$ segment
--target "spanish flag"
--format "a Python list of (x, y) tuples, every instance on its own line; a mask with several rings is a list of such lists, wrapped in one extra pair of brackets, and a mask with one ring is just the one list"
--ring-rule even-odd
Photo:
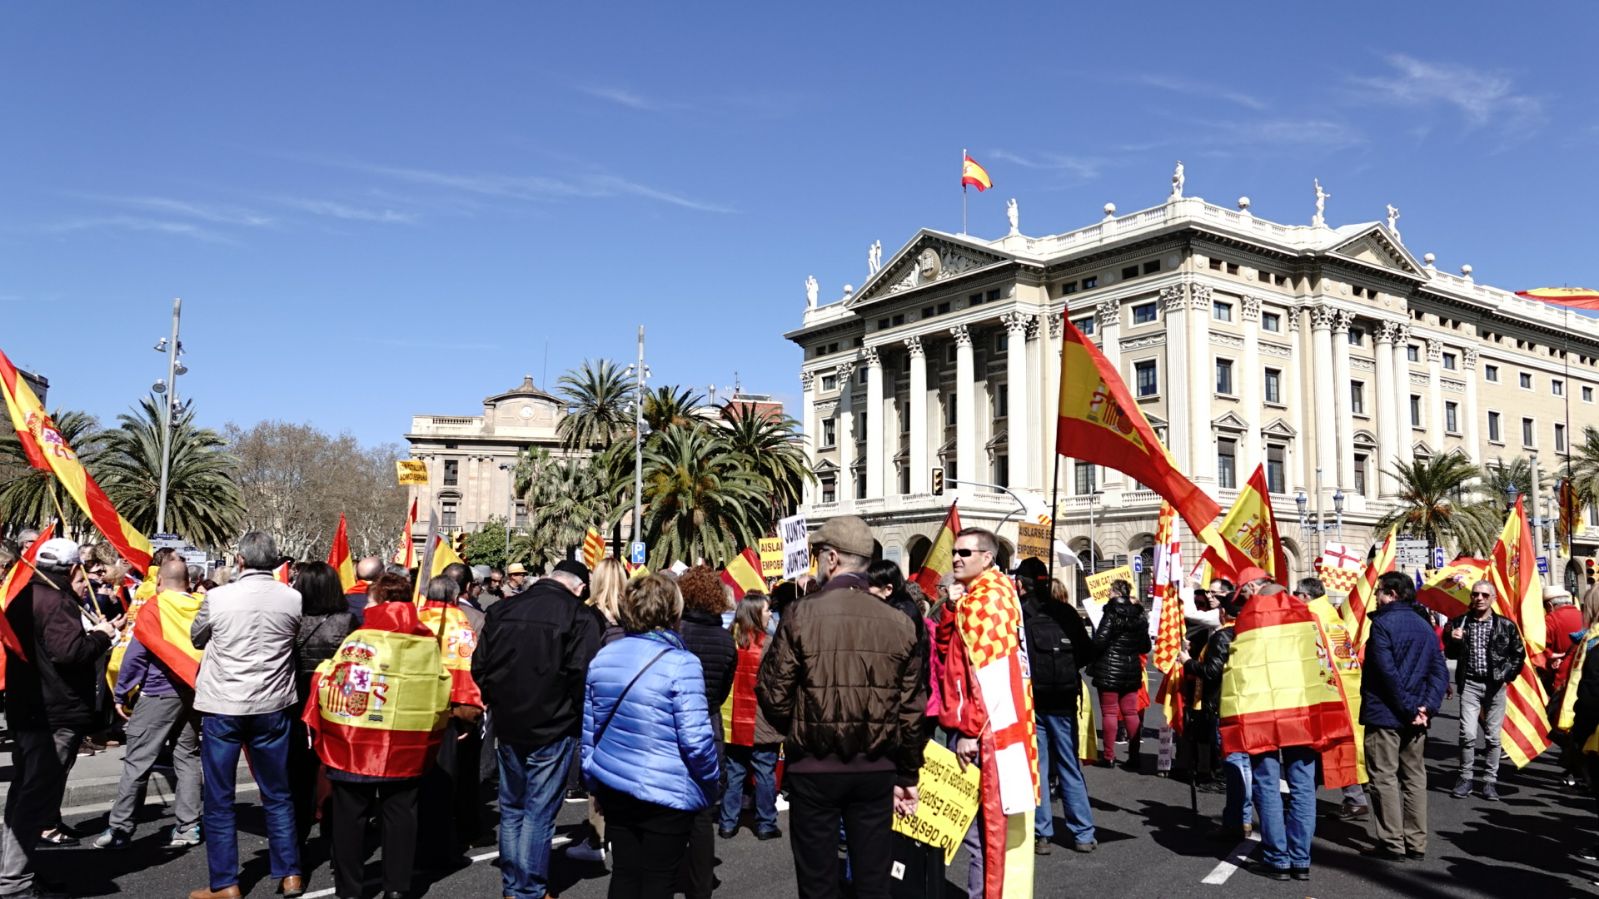
[(142, 533), (119, 515), (104, 492), (86, 470), (45, 411), (32, 390), (4, 353), (0, 351), (0, 388), (24, 453), (33, 468), (52, 472), (93, 524), (130, 565), (142, 572), (150, 566), (151, 545)]
[(195, 685), (203, 651), (194, 647), (190, 637), (190, 630), (204, 597), (182, 592), (162, 590), (149, 601), (136, 622), (133, 631), (134, 636), (170, 670), (192, 689)]
[(752, 548), (746, 548), (729, 562), (719, 574), (721, 581), (732, 589), (735, 599), (742, 599), (748, 593), (752, 591), (764, 593), (766, 589), (765, 580), (761, 573), (761, 563), (757, 552)]
[(1546, 649), (1546, 626), (1543, 605), (1543, 587), (1536, 568), (1536, 549), (1526, 517), (1522, 497), (1518, 497), (1504, 528), (1490, 555), (1488, 570), (1497, 592), (1495, 611), (1516, 623), (1526, 645), (1526, 660), (1520, 675), (1506, 687), (1506, 711), (1501, 730), (1501, 743), (1505, 752), (1518, 768), (1524, 767), (1551, 745), (1547, 712), (1548, 696), (1532, 665), (1532, 659)]
[(413, 535), (418, 518), (418, 505), (417, 500), (413, 499), (402, 535), (393, 560), (407, 569), (411, 569), (417, 565)]
[(961, 524), (956, 503), (952, 502), (949, 511), (926, 556), (922, 567), (914, 579), (929, 598), (936, 598), (939, 582), (952, 571), (954, 537), (961, 529)]
[(452, 677), (451, 703), (484, 707), (484, 701), (471, 673), (471, 658), (477, 645), (477, 636), (460, 607), (453, 603), (430, 601), (423, 603), (418, 616), (421, 624), (438, 637), (443, 665)]
[[(5, 648), (24, 660), (28, 659), (27, 652), (5, 616), (4, 612), (31, 580), (34, 568), (33, 561), (44, 542), (53, 536), (54, 523), (45, 528), (35, 540), (22, 553), (19, 559), (0, 581), (0, 641)], [(0, 690), (4, 689), (5, 682), (3, 653), (0, 653)]]
[(1434, 571), (1425, 581), (1416, 598), (1419, 603), (1452, 619), (1467, 612), (1470, 604), (1470, 595), (1472, 587), (1487, 576), (1488, 561), (1482, 559), (1470, 558), (1459, 558)]
[(342, 590), (347, 593), (355, 586), (356, 580), (352, 557), (347, 535), (347, 525), (345, 515), (341, 514), (331, 546), (328, 562), (338, 573)]
[(1329, 663), (1334, 656), (1314, 613), (1307, 605), (1284, 591), (1254, 595), (1245, 605), (1237, 621), (1230, 656), (1223, 673), (1219, 715), (1223, 752), (1265, 753), (1285, 747), (1306, 746), (1324, 752), (1353, 738), (1353, 727), (1338, 674)]
[(604, 556), (604, 538), (595, 527), (590, 526), (586, 531), (582, 546), (583, 563), (591, 571), (595, 570)]
[(1204, 558), (1219, 570), (1236, 579), (1237, 573), (1248, 567), (1259, 567), (1271, 575), (1273, 580), (1285, 586), (1291, 576), (1271, 505), (1269, 487), (1262, 464), (1252, 474), (1220, 528), (1222, 551), (1211, 545), (1204, 550)]
[(1568, 544), (1571, 538), (1584, 532), (1585, 526), (1581, 516), (1583, 508), (1580, 493), (1570, 478), (1564, 478), (1559, 481), (1557, 493), (1560, 510), (1559, 515), (1561, 535)]
[(272, 578), (285, 585), (292, 585), (293, 562), (286, 560), (273, 570)]
[[(466, 564), (450, 543), (443, 535), (437, 535), (428, 578), (439, 576), (448, 565), (457, 563)], [(420, 587), (425, 593), (425, 583), (421, 583)]]
[(981, 193), (992, 186), (992, 181), (987, 171), (979, 164), (963, 151), (963, 158), (961, 182), (963, 189), (969, 185), (977, 188)]
[(1517, 296), (1567, 308), (1590, 310), (1599, 310), (1599, 291), (1585, 288), (1555, 287), (1547, 287), (1515, 292)]
[(1197, 536), (1213, 547), (1217, 539), (1213, 521), (1221, 511), (1216, 502), (1181, 474), (1130, 395), (1121, 377), (1095, 345), (1066, 318), (1062, 353), (1056, 451), (1060, 455), (1102, 465), (1128, 474), (1169, 502)]

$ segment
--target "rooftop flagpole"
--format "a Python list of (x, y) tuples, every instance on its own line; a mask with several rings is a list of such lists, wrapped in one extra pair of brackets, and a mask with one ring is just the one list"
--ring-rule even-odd
[(967, 186), (965, 180), (965, 161), (967, 157), (967, 149), (963, 147), (961, 165), (962, 209), (962, 224), (961, 235), (967, 235)]

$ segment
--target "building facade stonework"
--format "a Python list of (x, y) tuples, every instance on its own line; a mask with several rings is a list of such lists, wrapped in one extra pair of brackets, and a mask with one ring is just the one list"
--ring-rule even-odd
[[(1599, 422), (1599, 323), (1476, 282), (1468, 265), (1456, 276), (1412, 255), (1389, 224), (1284, 226), (1192, 197), (1175, 196), (1161, 205), (1067, 232), (1036, 237), (1015, 233), (992, 240), (922, 229), (856, 291), (805, 311), (802, 326), (784, 335), (803, 349), (801, 421), (816, 478), (803, 511), (813, 523), (838, 514), (860, 514), (877, 528), (888, 556), (917, 567), (952, 500), (958, 497), (963, 523), (997, 528), (1013, 542), (1016, 522), (1054, 513), (1060, 539), (1080, 557), (1112, 562), (1150, 556), (1160, 499), (1119, 472), (1061, 458), (1053, 452), (1063, 319), (1096, 341), (1184, 472), (1226, 509), (1257, 465), (1264, 465), (1292, 569), (1307, 574), (1320, 543), (1338, 539), (1364, 548), (1395, 499), (1394, 465), (1457, 450), (1483, 465), (1534, 454), (1547, 477), (1533, 514), (1543, 515), (1569, 442)], [(943, 497), (930, 492), (934, 469), (941, 469), (948, 487)], [(1300, 527), (1297, 498), (1304, 493), (1312, 528)], [(1343, 500), (1342, 530), (1333, 529), (1335, 495)], [(1062, 502), (1051, 511), (1049, 490), (1058, 476)], [(1579, 557), (1595, 549), (1579, 539), (1572, 549)], [(1190, 534), (1184, 557), (1198, 558)], [(1319, 507), (1326, 529), (1313, 528)]]

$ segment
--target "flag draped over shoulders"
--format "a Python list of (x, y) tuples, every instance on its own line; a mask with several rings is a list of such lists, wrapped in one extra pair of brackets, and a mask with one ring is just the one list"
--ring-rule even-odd
[(133, 635), (175, 675), (191, 688), (194, 687), (203, 653), (193, 645), (190, 635), (191, 628), (204, 597), (184, 592), (164, 590), (159, 592), (146, 603), (133, 628)]
[(1338, 743), (1353, 740), (1353, 727), (1332, 652), (1311, 608), (1283, 591), (1256, 595), (1247, 601), (1236, 622), (1230, 655), (1223, 672), (1219, 714), (1223, 752), (1265, 753), (1285, 747), (1306, 746), (1324, 752)]
[(421, 606), (418, 616), (421, 625), (437, 637), (440, 648), (442, 665), (452, 677), (451, 703), (484, 707), (484, 700), (471, 672), (471, 658), (477, 646), (477, 635), (463, 611), (457, 604), (429, 600)]

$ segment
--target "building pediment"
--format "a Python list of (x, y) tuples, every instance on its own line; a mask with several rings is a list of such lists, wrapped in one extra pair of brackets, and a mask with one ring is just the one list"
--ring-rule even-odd
[(1297, 437), (1297, 431), (1283, 419), (1277, 418), (1262, 428), (1262, 434), (1267, 437), (1290, 438)]
[(1433, 449), (1424, 441), (1416, 441), (1413, 446), (1413, 455), (1416, 457), (1431, 457), (1435, 454)]
[(832, 460), (824, 459), (819, 462), (813, 467), (813, 471), (819, 475), (837, 473), (838, 467)]
[(1365, 265), (1383, 269), (1419, 278), (1425, 277), (1423, 265), (1380, 224), (1373, 224), (1367, 229), (1331, 247), (1328, 251), (1329, 255)]
[(846, 302), (849, 307), (857, 307), (891, 296), (1010, 262), (1012, 258), (980, 244), (969, 242), (955, 235), (923, 229), (901, 249)]
[(1249, 424), (1235, 413), (1230, 411), (1212, 421), (1213, 427), (1220, 430), (1243, 432), (1248, 430)]

